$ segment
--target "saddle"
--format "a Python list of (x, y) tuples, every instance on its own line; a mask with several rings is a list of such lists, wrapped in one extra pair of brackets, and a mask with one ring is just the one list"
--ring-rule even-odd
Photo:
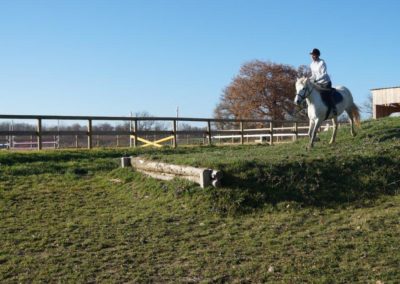
[(312, 83), (313, 87), (319, 92), (322, 93), (326, 92), (325, 93), (331, 92), (334, 88), (327, 88), (315, 83)]
[(339, 103), (343, 100), (343, 96), (334, 88), (326, 88), (321, 86), (317, 84), (313, 84), (314, 88), (320, 93), (322, 101), (328, 109), (327, 112), (325, 120), (328, 117), (331, 111), (335, 106), (335, 105)]

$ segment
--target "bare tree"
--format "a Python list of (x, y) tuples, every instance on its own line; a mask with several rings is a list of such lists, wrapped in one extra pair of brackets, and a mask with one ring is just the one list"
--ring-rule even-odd
[(373, 115), (373, 98), (371, 93), (370, 93), (367, 98), (364, 102), (361, 107), (362, 112), (366, 113), (368, 116), (368, 118), (371, 118)]
[[(142, 120), (138, 122), (138, 130), (148, 131), (149, 130), (164, 130), (168, 129), (167, 125), (163, 122), (159, 122), (152, 120)], [(152, 117), (152, 115), (146, 111), (141, 111), (143, 112), (139, 112), (135, 113), (135, 116), (138, 117), (146, 118), (147, 117)]]
[(97, 131), (113, 131), (114, 129), (114, 128), (111, 124), (107, 123), (101, 123), (101, 124), (94, 126), (93, 129)]

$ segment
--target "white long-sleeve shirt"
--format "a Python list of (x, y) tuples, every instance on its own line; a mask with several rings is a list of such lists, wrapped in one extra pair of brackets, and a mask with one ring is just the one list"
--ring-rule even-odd
[(310, 68), (312, 73), (312, 77), (311, 75), (310, 79), (314, 80), (318, 83), (323, 84), (325, 84), (331, 81), (331, 80), (327, 72), (327, 67), (323, 59), (319, 59), (315, 61), (314, 61), (310, 64)]

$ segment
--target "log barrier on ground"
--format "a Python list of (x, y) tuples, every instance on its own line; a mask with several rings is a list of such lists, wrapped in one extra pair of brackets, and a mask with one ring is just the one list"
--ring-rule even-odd
[(140, 157), (121, 157), (121, 166), (124, 168), (131, 167), (137, 171), (157, 179), (166, 180), (170, 180), (174, 178), (182, 178), (194, 182), (198, 184), (203, 188), (210, 186), (216, 187), (220, 186), (222, 177), (222, 172), (206, 168), (200, 168), (189, 166), (181, 165), (177, 165), (161, 162), (146, 160)]

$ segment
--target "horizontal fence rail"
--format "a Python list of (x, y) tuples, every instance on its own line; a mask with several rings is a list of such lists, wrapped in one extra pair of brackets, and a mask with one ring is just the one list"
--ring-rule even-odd
[[(10, 121), (8, 129), (0, 128), (0, 137), (6, 137), (4, 144), (0, 142), (0, 146), (11, 148), (25, 147), (41, 150), (43, 146), (55, 148), (59, 148), (59, 137), (64, 136), (75, 136), (75, 147), (78, 147), (79, 141), (78, 137), (86, 137), (86, 147), (90, 149), (95, 146), (94, 138), (114, 136), (117, 138), (117, 147), (123, 139), (128, 140), (130, 147), (146, 146), (155, 146), (160, 147), (162, 143), (171, 143), (172, 147), (176, 148), (179, 141), (193, 139), (201, 140), (201, 144), (212, 144), (230, 139), (232, 143), (236, 141), (242, 144), (252, 142), (266, 142), (272, 144), (289, 136), (294, 142), (298, 137), (307, 135), (308, 125), (306, 121), (287, 120), (225, 119), (196, 118), (182, 117), (136, 117), (114, 116), (68, 116), (46, 115), (0, 115), (0, 121)], [(85, 129), (72, 129), (68, 130), (52, 127), (43, 127), (43, 121), (80, 121), (86, 124)], [(124, 122), (128, 129), (100, 130), (93, 126), (93, 122), (116, 121)], [(139, 124), (145, 122), (156, 122), (154, 121), (169, 123), (168, 129), (140, 129)], [(21, 122), (30, 121), (30, 129), (14, 129), (14, 120)], [(189, 123), (187, 122), (203, 123), (205, 126), (188, 129), (180, 127), (180, 123)], [(30, 141), (15, 141), (15, 137), (31, 137)], [(44, 137), (54, 137), (53, 141), (44, 141)], [(261, 125), (257, 129), (255, 125)], [(212, 125), (217, 126), (212, 129)], [(248, 124), (250, 128), (246, 128)]]

